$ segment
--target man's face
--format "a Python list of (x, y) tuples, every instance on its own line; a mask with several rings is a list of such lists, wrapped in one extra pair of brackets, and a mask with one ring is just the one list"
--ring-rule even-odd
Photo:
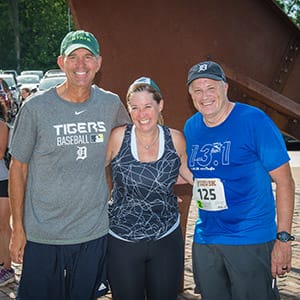
[(84, 48), (80, 48), (75, 50), (68, 56), (59, 56), (57, 62), (61, 69), (65, 72), (68, 79), (69, 84), (79, 87), (84, 87), (89, 86), (92, 84), (96, 74), (100, 70), (102, 60), (101, 56), (95, 57), (91, 52)]
[(205, 117), (216, 117), (221, 111), (224, 105), (227, 101), (227, 96), (228, 84), (222, 81), (218, 81), (207, 78), (200, 78), (193, 80), (189, 87), (189, 92), (192, 98), (195, 108)]

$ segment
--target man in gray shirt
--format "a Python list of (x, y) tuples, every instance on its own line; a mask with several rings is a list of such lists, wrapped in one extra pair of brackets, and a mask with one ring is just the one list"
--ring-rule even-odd
[(107, 289), (105, 259), (108, 228), (108, 219), (107, 210), (108, 192), (105, 176), (105, 157), (107, 141), (112, 128), (130, 122), (125, 108), (117, 95), (92, 85), (95, 75), (100, 69), (102, 60), (98, 42), (92, 33), (79, 30), (67, 34), (61, 44), (61, 50), (57, 62), (62, 71), (66, 73), (67, 80), (57, 87), (36, 94), (23, 105), (16, 120), (10, 149), (12, 156), (9, 181), (13, 225), (10, 250), (13, 261), (24, 264), (18, 294), (20, 300), (94, 299), (106, 293)]

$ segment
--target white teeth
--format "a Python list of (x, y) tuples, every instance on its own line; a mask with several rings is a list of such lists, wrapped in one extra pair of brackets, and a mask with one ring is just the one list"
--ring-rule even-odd
[(150, 121), (148, 120), (141, 120), (140, 123), (142, 124), (146, 124)]
[(77, 75), (82, 75), (86, 74), (86, 72), (76, 72)]

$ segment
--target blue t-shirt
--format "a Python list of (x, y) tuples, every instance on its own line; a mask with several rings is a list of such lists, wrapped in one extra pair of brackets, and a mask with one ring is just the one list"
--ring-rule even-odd
[(233, 110), (223, 123), (215, 127), (207, 127), (203, 121), (201, 113), (196, 113), (186, 122), (184, 130), (187, 144), (188, 165), (195, 178), (219, 178), (224, 187), (225, 197), (228, 208), (223, 210), (215, 211), (210, 211), (199, 209), (199, 217), (196, 223), (194, 238), (195, 243), (238, 245), (253, 244), (267, 242), (276, 238), (275, 204), (269, 172), (289, 161), (289, 157), (281, 133), (271, 119), (259, 109), (245, 104), (235, 103)]

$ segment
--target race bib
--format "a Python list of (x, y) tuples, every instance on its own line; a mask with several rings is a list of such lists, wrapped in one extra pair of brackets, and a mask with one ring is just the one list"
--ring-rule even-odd
[(193, 195), (192, 199), (195, 200), (199, 209), (210, 211), (217, 211), (221, 210), (228, 209), (225, 196), (224, 188), (223, 184), (219, 178), (211, 178), (205, 179), (195, 178), (193, 188)]

